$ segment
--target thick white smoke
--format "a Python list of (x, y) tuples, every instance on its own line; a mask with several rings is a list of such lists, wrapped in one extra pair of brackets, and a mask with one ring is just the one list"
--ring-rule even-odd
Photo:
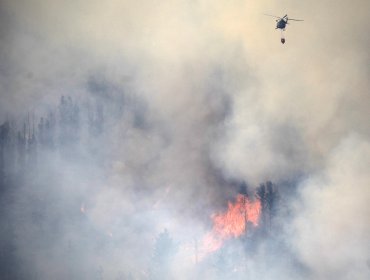
[(325, 279), (335, 277), (341, 279), (366, 279), (369, 274), (369, 253), (367, 244), (370, 238), (370, 228), (366, 218), (369, 214), (368, 202), (370, 198), (370, 193), (368, 189), (370, 157), (370, 144), (360, 136), (355, 134), (347, 137), (334, 149), (329, 157), (325, 170), (305, 182), (302, 187), (302, 205), (296, 205), (297, 217), (294, 224), (295, 228), (293, 243), (304, 260), (312, 269), (314, 279)]
[[(369, 197), (368, 181), (370, 128), (368, 120), (369, 88), (369, 1), (325, 3), (316, 0), (305, 3), (293, 1), (212, 1), (204, 0), (180, 1), (46, 1), (2, 1), (0, 8), (0, 124), (8, 120), (23, 120), (29, 112), (39, 118), (57, 106), (61, 95), (69, 95), (81, 108), (81, 127), (87, 124), (86, 112), (100, 104), (104, 107), (105, 127), (102, 135), (89, 140), (87, 128), (83, 129), (75, 156), (47, 153), (40, 155), (38, 175), (14, 194), (16, 199), (9, 217), (13, 218), (18, 262), (25, 265), (24, 274), (31, 270), (35, 279), (68, 278), (84, 279), (97, 274), (109, 279), (131, 275), (136, 279), (146, 279), (155, 236), (166, 227), (180, 243), (178, 262), (171, 267), (178, 280), (197, 272), (183, 249), (210, 228), (209, 214), (223, 206), (237, 191), (230, 181), (244, 181), (252, 187), (269, 180), (283, 186), (287, 181), (298, 189), (296, 198), (302, 205), (288, 199), (289, 218), (281, 217), (285, 243), (291, 246), (292, 263), (274, 260), (280, 249), (272, 249), (268, 242), (255, 252), (255, 259), (246, 258), (248, 274), (251, 278), (273, 279), (274, 272), (263, 274), (267, 265), (283, 279), (297, 279), (300, 272), (302, 278), (339, 279), (367, 278), (369, 274), (369, 223), (365, 220), (370, 208), (365, 204)], [(293, 22), (287, 27), (285, 45), (280, 44), (280, 32), (276, 31), (274, 19), (261, 15), (265, 13), (304, 18), (305, 22)], [(29, 217), (35, 211), (44, 217), (44, 228), (36, 227)], [(53, 212), (37, 209), (38, 201), (48, 200), (60, 202), (47, 207)], [(219, 277), (209, 272), (208, 279)], [(55, 224), (64, 226), (55, 230)]]

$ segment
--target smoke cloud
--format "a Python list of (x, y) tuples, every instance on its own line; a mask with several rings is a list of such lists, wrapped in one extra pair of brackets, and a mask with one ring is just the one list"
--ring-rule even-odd
[[(37, 162), (22, 170), (22, 162), (31, 161), (32, 157), (18, 158), (17, 140), (4, 144), (2, 183), (1, 249), (5, 252), (1, 266), (8, 279), (134, 279), (153, 279), (153, 250), (158, 236), (168, 238), (163, 232), (167, 229), (176, 247), (176, 257), (167, 269), (174, 279), (227, 279), (227, 275), (218, 273), (216, 259), (223, 254), (232, 255), (235, 267), (243, 267), (233, 278), (283, 279), (367, 279), (370, 274), (370, 225), (368, 221), (370, 192), (368, 187), (370, 162), (369, 89), (369, 2), (360, 0), (338, 1), (334, 4), (314, 0), (307, 3), (292, 1), (211, 1), (205, 0), (177, 1), (47, 1), (32, 0), (28, 1), (1, 1), (0, 8), (0, 124), (10, 123), (9, 135), (30, 137), (33, 125), (39, 134), (41, 118), (55, 123), (51, 148), (37, 150)], [(240, 240), (231, 240), (227, 249), (194, 264), (195, 246), (212, 227), (210, 216), (227, 208), (227, 201), (235, 197), (243, 181), (251, 192), (266, 180), (278, 185), (283, 205), (275, 218), (280, 230), (275, 237), (267, 238), (247, 254)], [(275, 30), (275, 21), (262, 13), (301, 18), (304, 22), (290, 22), (285, 33), (286, 44), (280, 44), (280, 31)], [(16, 275), (12, 274), (12, 265), (20, 268)]]

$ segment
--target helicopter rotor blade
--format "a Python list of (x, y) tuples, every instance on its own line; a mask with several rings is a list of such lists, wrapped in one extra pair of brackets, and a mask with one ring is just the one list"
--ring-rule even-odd
[(305, 20), (299, 19), (295, 19), (289, 18), (289, 20), (298, 21), (303, 21)]
[(283, 18), (287, 18), (287, 14), (283, 16)]
[(282, 18), (274, 15), (266, 14), (262, 14), (264, 15), (274, 17), (280, 19)]

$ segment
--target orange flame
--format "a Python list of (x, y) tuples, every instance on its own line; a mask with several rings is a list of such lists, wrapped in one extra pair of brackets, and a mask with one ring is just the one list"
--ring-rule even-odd
[(252, 201), (246, 196), (241, 194), (237, 194), (236, 201), (234, 204), (229, 201), (228, 204), (228, 208), (226, 212), (213, 215), (212, 217), (213, 223), (213, 228), (211, 232), (207, 234), (204, 240), (203, 245), (204, 251), (208, 253), (213, 252), (219, 249), (222, 245), (224, 241), (230, 238), (234, 238), (238, 237), (247, 232), (247, 227), (248, 223), (250, 223), (257, 227), (261, 209), (261, 204), (259, 200)]

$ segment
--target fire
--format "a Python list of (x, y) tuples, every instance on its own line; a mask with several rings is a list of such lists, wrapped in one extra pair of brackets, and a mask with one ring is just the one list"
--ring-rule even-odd
[(261, 204), (259, 200), (252, 201), (246, 196), (238, 193), (235, 203), (228, 201), (228, 210), (224, 213), (219, 213), (212, 216), (213, 224), (213, 228), (211, 232), (206, 235), (203, 244), (204, 250), (209, 253), (218, 250), (226, 239), (238, 237), (247, 232), (248, 223), (257, 226), (261, 210)]

